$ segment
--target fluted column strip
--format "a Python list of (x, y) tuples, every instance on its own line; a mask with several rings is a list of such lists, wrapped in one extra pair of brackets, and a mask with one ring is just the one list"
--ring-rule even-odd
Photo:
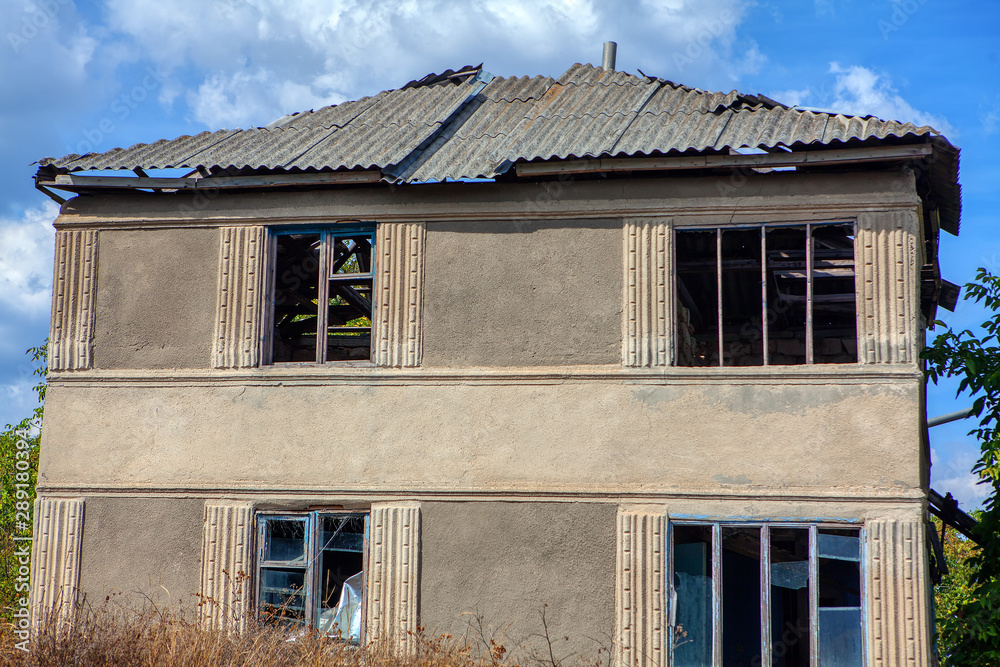
[(623, 226), (623, 247), (624, 287), (622, 332), (624, 365), (630, 367), (650, 367), (671, 365), (673, 348), (670, 289), (670, 271), (672, 247), (669, 220), (662, 218), (626, 219)]
[(80, 559), (84, 510), (84, 499), (61, 499), (38, 497), (34, 505), (35, 519), (32, 561), (32, 618), (35, 625), (55, 622), (61, 625), (72, 622), (75, 616), (80, 569)]
[(925, 554), (924, 524), (920, 521), (877, 520), (866, 523), (868, 547), (868, 568), (869, 664), (875, 667), (886, 667), (900, 665), (924, 667), (930, 663), (930, 622), (928, 580), (929, 576)]
[(876, 212), (859, 215), (855, 263), (859, 277), (857, 303), (859, 346), (859, 361), (863, 363), (914, 363), (917, 353), (919, 297), (917, 235), (919, 231), (919, 220), (915, 211)]
[(426, 227), (423, 223), (379, 223), (376, 242), (378, 254), (376, 291), (378, 301), (375, 313), (375, 363), (380, 366), (401, 367), (418, 367), (422, 357), (422, 323), (424, 254)]
[(205, 508), (201, 587), (201, 618), (206, 628), (243, 630), (249, 613), (251, 593), (250, 587), (252, 563), (253, 505), (240, 503), (224, 504), (206, 503)]
[(265, 241), (265, 231), (262, 226), (224, 227), (220, 229), (220, 251), (215, 338), (213, 349), (213, 368), (245, 368), (259, 365), (262, 333), (263, 307), (261, 296)]
[(366, 601), (367, 625), (366, 637), (369, 642), (386, 642), (404, 653), (411, 653), (416, 649), (414, 633), (417, 627), (417, 614), (420, 524), (420, 507), (415, 502), (394, 504), (377, 504), (372, 507), (370, 519), (370, 537)]
[(616, 643), (615, 664), (619, 667), (661, 667), (667, 664), (665, 627), (666, 562), (665, 557), (666, 513), (639, 510), (633, 511), (624, 508), (619, 511), (617, 524), (616, 575)]
[(94, 302), (97, 278), (98, 234), (97, 230), (61, 230), (56, 233), (53, 284), (52, 310), (49, 339), (49, 369), (55, 371), (88, 369), (92, 367), (93, 332), (95, 311)]

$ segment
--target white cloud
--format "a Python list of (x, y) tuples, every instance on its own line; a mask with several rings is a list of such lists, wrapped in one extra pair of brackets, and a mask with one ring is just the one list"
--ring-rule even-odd
[(917, 110), (906, 101), (892, 85), (891, 81), (885, 74), (879, 74), (868, 68), (856, 65), (844, 68), (837, 61), (830, 64), (829, 73), (835, 75), (836, 79), (833, 88), (834, 98), (827, 106), (840, 112), (853, 115), (872, 115), (882, 119), (909, 122), (919, 125), (930, 125), (935, 129), (953, 137), (957, 134), (954, 128), (942, 117)]
[[(265, 124), (284, 114), (370, 94), (431, 72), (482, 62), (495, 74), (559, 74), (574, 62), (599, 62), (603, 40), (619, 41), (619, 68), (635, 68), (702, 87), (730, 85), (743, 74), (759, 71), (765, 59), (754, 41), (737, 39), (736, 30), (747, 10), (744, 0), (647, 0), (634, 4), (616, 4), (592, 0), (490, 0), (474, 4), (451, 0), (409, 0), (397, 3), (354, 0), (307, 0), (282, 4), (258, 0), (159, 0), (154, 6), (124, 0), (108, 0), (107, 15), (108, 29), (138, 48), (170, 75), (161, 92), (161, 101), (187, 100), (192, 120), (211, 128)], [(192, 67), (202, 78), (183, 88), (178, 82), (190, 75)]]
[(984, 485), (978, 484), (978, 479), (971, 471), (979, 455), (975, 442), (949, 443), (947, 455), (940, 455), (937, 448), (931, 448), (932, 467), (931, 472), (931, 486), (942, 495), (950, 492), (958, 501), (962, 510), (968, 511), (979, 508), (989, 493), (989, 489)]
[(58, 214), (59, 208), (54, 202), (46, 202), (40, 207), (26, 210), (19, 219), (0, 219), (0, 309), (13, 312), (14, 316), (38, 317), (46, 314), (50, 307), (51, 294), (54, 232), (52, 222)]

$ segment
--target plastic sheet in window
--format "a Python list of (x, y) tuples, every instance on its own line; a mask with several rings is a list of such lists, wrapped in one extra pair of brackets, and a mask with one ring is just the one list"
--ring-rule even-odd
[(329, 635), (339, 635), (342, 639), (355, 643), (360, 643), (362, 602), (363, 596), (363, 573), (359, 573), (345, 580), (337, 606), (321, 613), (318, 625), (319, 632)]

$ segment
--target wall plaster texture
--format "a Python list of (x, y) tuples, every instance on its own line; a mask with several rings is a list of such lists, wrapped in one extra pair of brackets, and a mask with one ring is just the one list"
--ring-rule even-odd
[(621, 221), (598, 220), (569, 221), (456, 222), (428, 224), (424, 329), (424, 364), (429, 367), (522, 366), (569, 364), (620, 364), (621, 270)]
[[(919, 383), (917, 377), (853, 384), (831, 376), (826, 382), (737, 383), (730, 381), (636, 384), (569, 377), (562, 380), (470, 376), (468, 381), (405, 383), (393, 375), (380, 384), (359, 373), (357, 384), (238, 381), (227, 387), (193, 382), (56, 382), (49, 386), (41, 459), (41, 488), (82, 489), (283, 489), (412, 492), (633, 494), (724, 493), (737, 489), (744, 493), (898, 495), (921, 493)], [(336, 406), (336, 420), (329, 417), (329, 406)]]
[(217, 312), (219, 261), (219, 231), (212, 229), (168, 230), (104, 230), (99, 235), (99, 275), (103, 276), (97, 293), (94, 344), (94, 367), (103, 369), (208, 368), (212, 363)]
[(423, 502), (420, 622), (430, 633), (447, 632), (459, 635), (476, 628), (479, 616), (488, 632), (496, 632), (507, 649), (521, 656), (545, 651), (541, 616), (544, 611), (557, 659), (576, 652), (585, 659), (596, 658), (599, 647), (610, 648), (613, 629), (616, 505), (599, 503), (471, 502)]
[(103, 604), (107, 596), (114, 595), (116, 603), (139, 610), (147, 601), (167, 607), (179, 607), (197, 614), (198, 594), (201, 590), (202, 559), (205, 511), (203, 500), (196, 498), (180, 498), (89, 495), (86, 500), (80, 567), (79, 601), (97, 608)]

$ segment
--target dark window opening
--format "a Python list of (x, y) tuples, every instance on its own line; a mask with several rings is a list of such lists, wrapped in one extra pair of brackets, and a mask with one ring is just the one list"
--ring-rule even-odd
[(782, 667), (807, 667), (814, 664), (856, 667), (862, 665), (863, 643), (860, 530), (853, 528), (768, 524), (748, 526), (743, 525), (671, 523), (669, 612), (671, 664), (687, 667), (774, 665)]
[(360, 230), (336, 230), (276, 235), (273, 249), (272, 322), (269, 344), (272, 362), (310, 362), (368, 360), (371, 356), (372, 309), (373, 298), (374, 232), (369, 228)]
[(760, 227), (676, 232), (677, 366), (745, 366), (826, 363), (852, 363), (857, 361), (857, 339), (853, 226), (849, 224), (811, 224), (792, 226), (769, 225)]
[(363, 514), (311, 512), (299, 515), (259, 515), (258, 520), (258, 565), (257, 590), (258, 612), (265, 622), (311, 629), (355, 643), (360, 642), (363, 610), (367, 516)]

